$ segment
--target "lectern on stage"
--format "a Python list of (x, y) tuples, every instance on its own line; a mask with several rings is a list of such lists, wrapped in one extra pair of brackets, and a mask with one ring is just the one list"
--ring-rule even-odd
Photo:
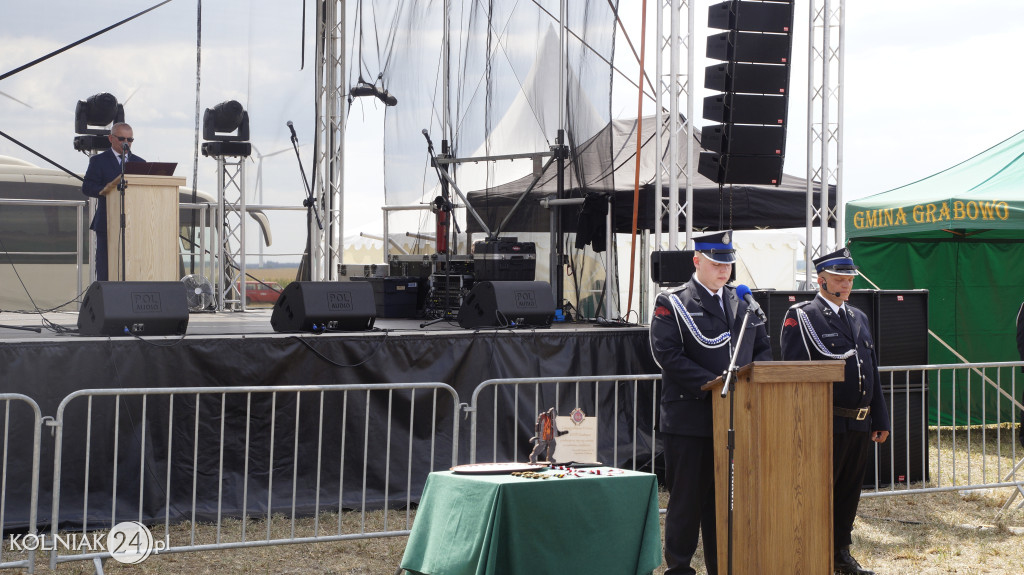
[(180, 231), (178, 187), (185, 184), (185, 178), (176, 176), (126, 175), (127, 186), (124, 195), (125, 231), (124, 243), (125, 251), (125, 273), (121, 274), (121, 238), (120, 234), (121, 192), (117, 189), (118, 177), (101, 191), (107, 199), (108, 272), (109, 280), (148, 281), (175, 281), (179, 279), (179, 252), (178, 239)]
[[(832, 383), (844, 378), (844, 361), (795, 361), (791, 362), (755, 362), (740, 369), (730, 393), (734, 395), (734, 497), (732, 526), (733, 574), (754, 574), (820, 575), (833, 572), (832, 475)], [(717, 535), (720, 573), (725, 575), (728, 563), (728, 513), (729, 457), (727, 440), (730, 421), (730, 397), (721, 397), (723, 379), (719, 378), (703, 387), (712, 391), (714, 427)]]

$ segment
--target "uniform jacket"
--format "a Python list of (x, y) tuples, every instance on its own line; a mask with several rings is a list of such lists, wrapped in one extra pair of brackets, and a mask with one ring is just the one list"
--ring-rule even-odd
[[(109, 183), (121, 174), (121, 168), (117, 158), (112, 149), (108, 149), (103, 152), (91, 157), (84, 179), (82, 190), (84, 194), (90, 197), (98, 198), (96, 212), (89, 228), (104, 235), (107, 229), (106, 218), (106, 198), (100, 195), (100, 191)], [(142, 158), (130, 152), (128, 162), (145, 162)]]
[[(846, 359), (844, 381), (834, 383), (833, 404), (841, 408), (855, 409), (870, 406), (870, 415), (862, 421), (846, 417), (834, 416), (834, 434), (849, 431), (890, 431), (888, 411), (882, 393), (875, 345), (871, 336), (867, 316), (861, 311), (846, 304), (848, 310), (849, 326), (820, 295), (809, 301), (796, 304), (787, 311), (782, 328), (780, 341), (783, 360), (811, 360), (834, 359), (823, 354), (814, 342), (814, 335), (829, 354), (841, 355), (853, 349), (857, 352)], [(810, 324), (810, 329), (801, 326), (798, 310), (802, 310)]]
[[(680, 288), (664, 292), (657, 297), (650, 332), (652, 352), (662, 371), (662, 385), (659, 430), (664, 433), (706, 437), (712, 436), (712, 410), (709, 392), (699, 389), (705, 384), (721, 375), (729, 366), (732, 350), (744, 320), (748, 322), (736, 364), (742, 366), (754, 361), (771, 361), (771, 349), (765, 326), (755, 315), (746, 316), (748, 305), (737, 297), (734, 288), (726, 286), (722, 292), (733, 324), (728, 326), (722, 309), (701, 285), (692, 279)], [(715, 346), (715, 340), (730, 331), (732, 335), (727, 343)], [(692, 327), (686, 320), (686, 314), (692, 321)], [(679, 306), (685, 309), (687, 314), (682, 313)], [(694, 330), (702, 337), (695, 336)]]

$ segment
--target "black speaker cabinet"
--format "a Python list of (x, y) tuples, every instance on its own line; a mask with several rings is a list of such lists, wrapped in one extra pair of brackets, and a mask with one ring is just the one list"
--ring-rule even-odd
[[(725, 124), (761, 124), (785, 127), (788, 97), (781, 95), (740, 94), (730, 93), (722, 93), (705, 97), (703, 103), (703, 117), (714, 122)], [(707, 144), (703, 142), (704, 133), (702, 129), (702, 145), (707, 149)]]
[(771, 126), (728, 124), (717, 124), (703, 127), (701, 131), (701, 145), (704, 149), (722, 154), (775, 156), (780, 155), (784, 152), (786, 133), (785, 127), (779, 126)]
[(320, 332), (330, 330), (363, 331), (372, 328), (376, 318), (376, 308), (373, 287), (369, 282), (292, 282), (283, 291), (275, 304), (271, 318), (271, 326), (277, 332)]
[(484, 281), (475, 283), (469, 294), (465, 297), (457, 318), (460, 326), (465, 329), (481, 327), (532, 326), (543, 327), (550, 326), (554, 318), (555, 304), (550, 284), (540, 281)]
[(765, 2), (734, 0), (729, 0), (709, 6), (708, 28), (739, 30), (757, 32), (788, 33), (792, 30), (794, 15), (794, 7), (792, 2)]
[(711, 152), (700, 152), (698, 167), (698, 173), (715, 182), (721, 183), (771, 185), (779, 185), (781, 181), (783, 165), (783, 156), (749, 156), (721, 155)]
[(91, 336), (168, 335), (180, 335), (186, 332), (189, 318), (184, 284), (176, 281), (98, 281), (91, 284), (84, 297), (78, 318), (79, 335)]
[[(676, 285), (688, 282), (695, 271), (693, 260), (696, 251), (691, 250), (670, 250), (668, 251), (652, 251), (651, 256), (651, 280), (660, 285)], [(736, 266), (733, 265), (729, 281), (734, 282), (736, 278)]]
[(926, 385), (898, 381), (892, 386), (883, 383), (882, 389), (892, 420), (892, 431), (888, 440), (870, 451), (863, 486), (874, 487), (876, 480), (876, 469), (878, 486), (886, 486), (894, 483), (903, 484), (929, 480), (929, 470), (927, 458), (922, 456), (928, 454), (928, 439), (926, 415), (927, 411), (927, 396)]

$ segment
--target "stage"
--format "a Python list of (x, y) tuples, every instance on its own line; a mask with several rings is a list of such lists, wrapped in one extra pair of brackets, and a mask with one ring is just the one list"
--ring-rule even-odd
[[(62, 400), (78, 390), (148, 388), (353, 385), (439, 382), (453, 387), (461, 404), (469, 404), (478, 385), (488, 379), (651, 374), (659, 371), (651, 355), (646, 326), (557, 323), (548, 328), (462, 330), (453, 320), (421, 328), (422, 319), (377, 319), (372, 330), (359, 332), (275, 333), (270, 324), (270, 307), (243, 312), (191, 313), (185, 336), (119, 337), (86, 337), (47, 329), (38, 315), (0, 313), (0, 326), (44, 327), (41, 334), (0, 327), (1, 393), (24, 393), (38, 404), (43, 417), (56, 417)], [(77, 429), (104, 430), (121, 426), (116, 435), (138, 442), (140, 421), (145, 417), (146, 404), (122, 400), (120, 408), (116, 403), (90, 403), (91, 420), (78, 415)], [(412, 466), (429, 456), (434, 463), (423, 467), (447, 468), (451, 461), (451, 422), (459, 416), (458, 462), (469, 462), (470, 430), (465, 414), (441, 403), (435, 435), (449, 438), (449, 448), (438, 442), (435, 453), (412, 453)], [(401, 454), (412, 441), (409, 423), (393, 417), (398, 407), (382, 403), (375, 398), (365, 402), (366, 421), (388, 427), (386, 445)], [(316, 416), (295, 412), (293, 429), (283, 423), (284, 399), (273, 408), (257, 403), (251, 416), (253, 428), (278, 428), (278, 433), (316, 433)], [(514, 400), (519, 412), (534, 415), (506, 425), (516, 439), (514, 444), (495, 444), (500, 457), (509, 458), (511, 449), (528, 453), (536, 409), (531, 396)], [(40, 521), (47, 523), (54, 452), (52, 436), (44, 423), (41, 464)], [(69, 479), (61, 494), (61, 525), (76, 525), (82, 518), (81, 494)], [(26, 485), (30, 454), (24, 445), (13, 446), (8, 465), (8, 485)], [(90, 491), (99, 490), (110, 467), (94, 438), (91, 452)], [(62, 477), (76, 477), (82, 465), (66, 451), (78, 438), (66, 426)], [(14, 499), (8, 493), (7, 528), (23, 525), (22, 493), (17, 487)], [(195, 409), (198, 434), (208, 423), (214, 432), (221, 417), (219, 405)], [(73, 329), (77, 324), (76, 313), (47, 313), (47, 322)], [(387, 505), (385, 485), (367, 485), (369, 506)], [(153, 421), (142, 427), (155, 446), (168, 434)], [(417, 502), (425, 472), (402, 489)], [(607, 421), (616, 422), (618, 414), (611, 401), (600, 402)], [(124, 451), (116, 457), (123, 469), (131, 469), (135, 457)], [(106, 508), (110, 499), (92, 494), (88, 507)], [(299, 465), (297, 478), (317, 472), (311, 462)], [(11, 412), (12, 429), (24, 429), (24, 418)], [(174, 411), (173, 420), (192, 421), (191, 411)], [(480, 460), (495, 456), (489, 443), (480, 447)], [(130, 501), (138, 497), (123, 489), (116, 496)], [(536, 399), (547, 406), (553, 399), (545, 392)], [(241, 511), (236, 504), (222, 510), (231, 516)], [(642, 449), (637, 458), (649, 461), (650, 449)], [(610, 388), (599, 395), (614, 397), (619, 393)], [(345, 455), (366, 459), (348, 447)], [(480, 420), (490, 426), (489, 414), (483, 413)], [(154, 400), (148, 408), (155, 414), (159, 404)], [(327, 409), (344, 410), (328, 401)], [(601, 438), (602, 450), (612, 437)], [(231, 484), (226, 479), (222, 487), (230, 492)], [(190, 454), (181, 470), (189, 470)], [(346, 427), (363, 424), (350, 419)], [(240, 446), (228, 444), (227, 454)], [(556, 390), (560, 398), (570, 390)], [(144, 510), (143, 517), (159, 517)], [(394, 486), (389, 496), (398, 496)]]

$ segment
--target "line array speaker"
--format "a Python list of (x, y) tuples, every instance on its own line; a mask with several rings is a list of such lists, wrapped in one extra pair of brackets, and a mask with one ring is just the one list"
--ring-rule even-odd
[(780, 184), (784, 160), (794, 8), (792, 0), (751, 1), (747, 0), (731, 0), (710, 6), (708, 27), (727, 31), (707, 37), (706, 56), (723, 62), (706, 67), (705, 88), (724, 93), (704, 98), (704, 118), (721, 124), (706, 126), (702, 131), (702, 147), (710, 151), (700, 153), (697, 172), (720, 184)]
[(479, 327), (505, 327), (514, 325), (546, 327), (551, 325), (554, 318), (555, 304), (550, 284), (542, 281), (484, 281), (474, 283), (472, 290), (465, 298), (458, 314), (458, 324), (465, 329), (471, 329)]
[(291, 282), (282, 292), (274, 306), (271, 318), (271, 326), (277, 332), (321, 332), (331, 330), (362, 331), (371, 329), (376, 319), (376, 308), (373, 287), (369, 282)]
[(79, 334), (89, 336), (165, 335), (180, 335), (186, 333), (189, 318), (184, 284), (176, 281), (98, 281), (91, 284), (84, 297), (78, 317)]

